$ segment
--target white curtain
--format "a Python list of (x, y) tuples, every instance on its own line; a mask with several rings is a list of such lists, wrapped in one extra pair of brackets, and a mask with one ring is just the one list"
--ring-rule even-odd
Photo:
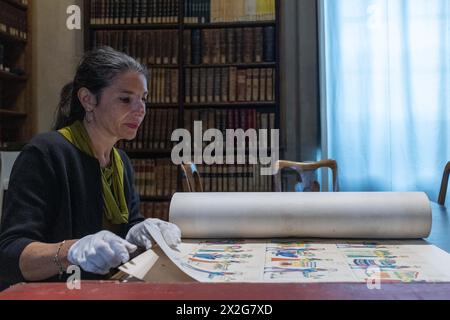
[(450, 159), (450, 0), (321, 0), (321, 13), (322, 41), (321, 48), (322, 100), (326, 130), (324, 152), (328, 157), (336, 159), (339, 167), (339, 185), (341, 191), (426, 191), (432, 201), (436, 201), (444, 166)]

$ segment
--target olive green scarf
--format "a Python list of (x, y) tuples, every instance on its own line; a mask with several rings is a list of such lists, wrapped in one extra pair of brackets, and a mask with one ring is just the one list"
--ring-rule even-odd
[[(102, 192), (104, 203), (104, 212), (105, 218), (113, 224), (120, 224), (127, 223), (129, 214), (125, 198), (124, 187), (124, 170), (122, 160), (116, 148), (113, 148), (112, 153), (111, 163), (110, 167), (101, 169), (102, 183)], [(93, 151), (90, 138), (84, 126), (80, 121), (76, 121), (75, 123), (58, 131), (60, 133), (77, 148), (88, 155), (95, 158), (95, 155)]]

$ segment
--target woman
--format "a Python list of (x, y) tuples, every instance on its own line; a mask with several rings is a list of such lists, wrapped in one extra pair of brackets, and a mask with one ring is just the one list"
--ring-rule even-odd
[(61, 100), (55, 127), (56, 131), (36, 136), (22, 151), (15, 164), (11, 175), (0, 237), (0, 280), (11, 284), (24, 281), (43, 281), (62, 275), (69, 265), (79, 265), (84, 272), (81, 278), (91, 278), (92, 274), (105, 275), (113, 268), (128, 261), (131, 253), (139, 247), (150, 248), (152, 243), (148, 228), (149, 224), (158, 227), (169, 246), (174, 247), (180, 242), (181, 233), (177, 226), (157, 219), (144, 219), (139, 213), (139, 198), (133, 186), (133, 170), (128, 156), (113, 147), (120, 139), (133, 140), (146, 113), (145, 103), (147, 95), (147, 70), (132, 58), (105, 46), (88, 53), (82, 60), (77, 70), (73, 83), (65, 86), (61, 94)]

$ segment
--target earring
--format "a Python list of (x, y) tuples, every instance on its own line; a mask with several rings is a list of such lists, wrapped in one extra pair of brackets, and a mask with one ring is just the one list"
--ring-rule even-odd
[(87, 122), (87, 123), (91, 123), (93, 120), (93, 111), (86, 111), (85, 118)]

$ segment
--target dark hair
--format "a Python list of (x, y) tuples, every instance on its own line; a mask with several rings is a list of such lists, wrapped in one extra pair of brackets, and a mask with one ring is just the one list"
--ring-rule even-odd
[(66, 84), (61, 91), (54, 127), (55, 131), (72, 124), (78, 120), (83, 120), (85, 116), (85, 111), (81, 103), (78, 98), (78, 92), (82, 87), (87, 88), (90, 92), (96, 96), (98, 104), (100, 102), (102, 91), (106, 87), (110, 86), (116, 77), (126, 71), (133, 71), (143, 74), (148, 80), (148, 73), (147, 69), (133, 58), (121, 52), (115, 50), (109, 47), (99, 47), (85, 54), (78, 67), (73, 82)]

